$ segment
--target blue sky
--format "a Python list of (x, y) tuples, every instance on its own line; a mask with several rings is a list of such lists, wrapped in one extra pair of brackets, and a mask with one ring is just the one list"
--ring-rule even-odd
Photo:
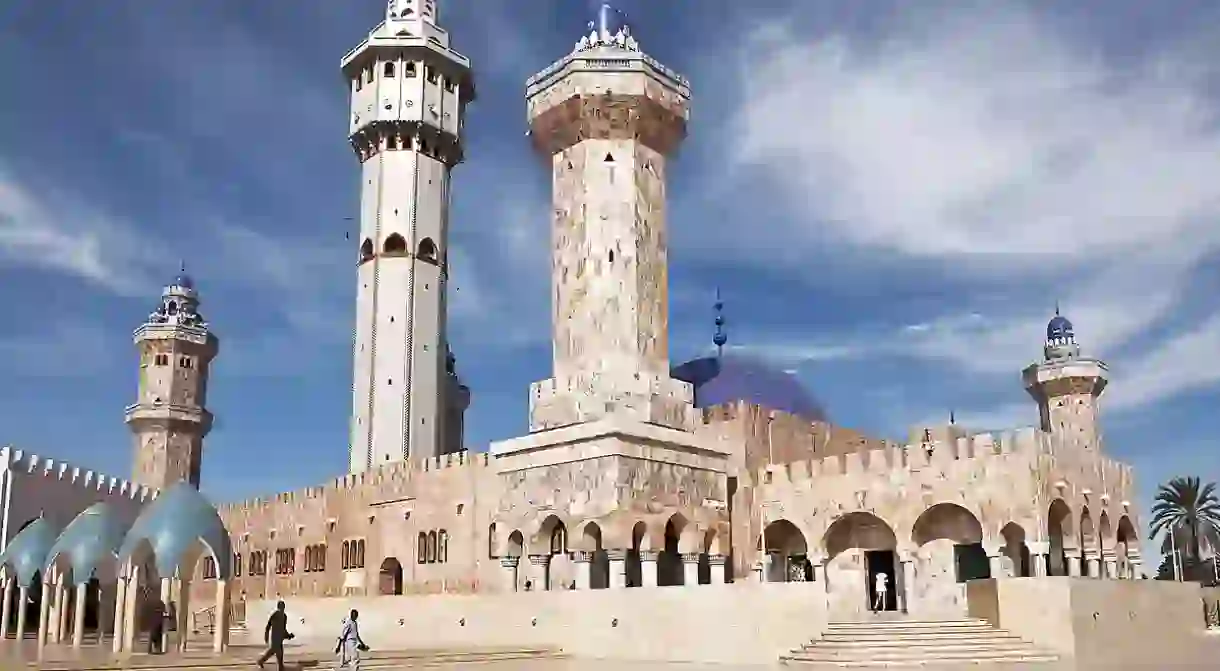
[[(1019, 369), (1039, 355), (1045, 324), (1059, 299), (1086, 350), (1109, 360), (1113, 378), (1104, 407), (1108, 451), (1139, 466), (1145, 498), (1159, 481), (1180, 473), (1220, 479), (1220, 452), (1215, 446), (1220, 350), (1216, 252), (1220, 249), (1220, 140), (1215, 7), (1209, 3), (1070, 3), (934, 3), (795, 1), (621, 1), (645, 49), (692, 79), (694, 92), (692, 132), (671, 173), (672, 359), (682, 361), (710, 348), (711, 302), (718, 286), (728, 304), (731, 344), (796, 371), (840, 424), (891, 437), (955, 411), (960, 422), (983, 429), (1033, 424), (1037, 413), (1020, 386)], [(126, 475), (132, 448), (121, 412), (135, 395), (136, 357), (129, 338), (183, 258), (202, 289), (204, 311), (223, 340), (209, 401), (219, 420), (206, 446), (205, 490), (223, 500), (314, 485), (345, 470), (355, 246), (344, 238), (357, 204), (357, 163), (346, 143), (346, 89), (337, 62), (381, 18), (383, 2), (302, 0), (55, 3), (16, 0), (0, 9), (0, 168), (0, 442)], [(467, 433), (472, 448), (525, 431), (527, 384), (549, 374), (548, 176), (525, 139), (524, 80), (570, 49), (592, 11), (585, 0), (441, 0), (442, 22), (475, 65), (480, 94), (467, 119), (468, 161), (455, 172), (453, 333), (460, 371), (475, 393)]]

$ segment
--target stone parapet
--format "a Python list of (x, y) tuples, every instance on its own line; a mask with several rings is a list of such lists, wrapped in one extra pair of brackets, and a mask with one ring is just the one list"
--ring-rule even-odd
[(0, 450), (0, 470), (39, 476), (50, 479), (70, 482), (81, 488), (103, 492), (111, 496), (119, 496), (142, 502), (151, 500), (159, 494), (159, 490), (134, 483), (129, 480), (106, 475), (93, 470), (82, 468), (63, 461), (47, 458), (8, 446), (3, 446)]

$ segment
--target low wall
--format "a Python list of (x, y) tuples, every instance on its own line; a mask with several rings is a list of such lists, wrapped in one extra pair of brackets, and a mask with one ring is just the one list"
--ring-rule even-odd
[[(781, 654), (820, 635), (826, 624), (826, 597), (822, 583), (747, 584), (543, 592), (488, 595), (385, 596), (353, 598), (286, 598), (290, 629), (297, 637), (295, 642), (310, 647), (332, 647), (344, 616), (352, 608), (359, 610), (362, 636), (372, 648), (391, 649), (532, 645), (552, 647), (578, 658), (749, 664), (773, 664)], [(248, 603), (248, 627), (257, 636), (276, 602), (261, 600)]]
[(1205, 646), (1212, 644), (1205, 638), (1199, 584), (1141, 580), (1103, 580), (1083, 578), (1052, 577), (970, 581), (967, 586), (968, 609), (971, 616), (982, 618), (1044, 648), (1075, 659), (1078, 669), (1103, 669), (1140, 667), (1167, 668), (1179, 664), (1199, 664)]

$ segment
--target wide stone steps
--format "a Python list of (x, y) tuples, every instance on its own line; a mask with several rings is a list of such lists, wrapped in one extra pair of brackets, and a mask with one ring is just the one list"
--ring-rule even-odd
[(780, 657), (781, 664), (820, 668), (860, 668), (896, 666), (951, 665), (966, 663), (1049, 663), (1057, 661), (1057, 656), (1038, 649), (1031, 644), (982, 620), (903, 620), (831, 623), (821, 637)]

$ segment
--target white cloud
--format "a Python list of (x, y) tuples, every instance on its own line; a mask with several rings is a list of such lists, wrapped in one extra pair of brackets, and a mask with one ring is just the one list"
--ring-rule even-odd
[(60, 190), (32, 186), (17, 179), (0, 164), (0, 264), (68, 274), (117, 294), (132, 295), (140, 291), (147, 262), (156, 256), (155, 246), (142, 238), (128, 225)]
[[(980, 13), (906, 15), (890, 24), (879, 41), (868, 43), (843, 35), (815, 36), (794, 24), (761, 28), (740, 52), (739, 108), (732, 116), (731, 179), (761, 177), (783, 209), (754, 242), (766, 263), (774, 263), (773, 249), (815, 249), (830, 244), (898, 259), (937, 261), (961, 277), (998, 277), (1028, 289), (1000, 308), (971, 313), (971, 295), (959, 296), (966, 308), (946, 306), (944, 314), (877, 339), (869, 347), (951, 362), (970, 372), (1009, 375), (1036, 357), (1053, 300), (1061, 300), (1091, 353), (1120, 351), (1178, 309), (1182, 290), (1201, 261), (1220, 249), (1220, 134), (1215, 103), (1206, 96), (1196, 54), (1161, 51), (1140, 64), (1118, 67), (1089, 45), (1072, 43), (1039, 16), (992, 8)], [(1151, 356), (1134, 361), (1117, 405), (1131, 407), (1216, 381), (1205, 373), (1170, 375), (1153, 372), (1159, 362), (1220, 343), (1220, 320), (1212, 320), (1195, 333), (1172, 335)]]

